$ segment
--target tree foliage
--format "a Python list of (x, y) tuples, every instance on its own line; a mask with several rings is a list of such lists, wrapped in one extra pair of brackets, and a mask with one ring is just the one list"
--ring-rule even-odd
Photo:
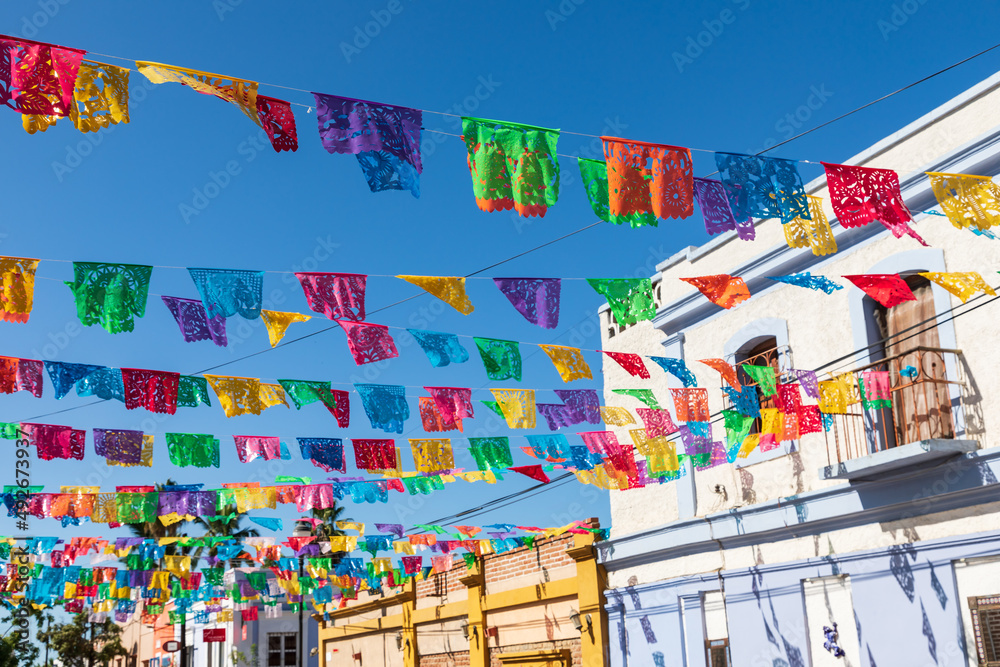
[(50, 647), (58, 656), (63, 667), (87, 667), (91, 664), (95, 667), (109, 665), (114, 658), (128, 655), (120, 640), (121, 628), (111, 621), (106, 619), (103, 623), (88, 623), (86, 614), (75, 614), (71, 622), (56, 624), (49, 630), (39, 632), (39, 641), (43, 642), (48, 641)]

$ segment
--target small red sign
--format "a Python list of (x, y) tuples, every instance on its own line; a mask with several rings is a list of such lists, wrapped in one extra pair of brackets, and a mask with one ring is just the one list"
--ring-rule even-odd
[(226, 638), (226, 632), (225, 628), (219, 628), (215, 629), (203, 629), (203, 642), (207, 643), (216, 642), (225, 642)]

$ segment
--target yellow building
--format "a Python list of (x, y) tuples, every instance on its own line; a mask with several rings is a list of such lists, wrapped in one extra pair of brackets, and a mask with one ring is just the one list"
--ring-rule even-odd
[[(543, 664), (570, 667), (598, 667), (606, 664), (607, 626), (603, 591), (606, 581), (603, 567), (598, 564), (593, 535), (566, 534), (536, 541), (532, 547), (478, 557), (471, 568), (459, 557), (450, 571), (434, 573), (419, 581), (413, 578), (392, 595), (360, 597), (343, 608), (330, 613), (328, 621), (317, 615), (320, 667), (441, 667), (458, 665), (472, 667), (530, 667)], [(596, 519), (589, 520), (591, 527), (599, 527)]]

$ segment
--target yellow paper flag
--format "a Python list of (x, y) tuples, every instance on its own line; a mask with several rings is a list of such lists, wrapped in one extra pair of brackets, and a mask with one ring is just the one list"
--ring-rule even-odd
[(151, 82), (157, 84), (172, 82), (181, 83), (201, 93), (213, 95), (238, 106), (244, 114), (260, 126), (261, 124), (257, 110), (257, 93), (258, 83), (226, 76), (151, 62), (136, 61), (137, 69)]
[(564, 382), (569, 382), (579, 379), (592, 379), (592, 373), (580, 350), (576, 348), (543, 344), (538, 346), (549, 356)]
[(459, 312), (465, 315), (471, 314), (474, 308), (465, 291), (465, 278), (459, 277), (440, 277), (400, 275), (395, 276), (421, 288), (449, 304)]
[(980, 274), (976, 272), (953, 272), (949, 273), (937, 272), (924, 272), (920, 275), (935, 283), (956, 296), (964, 303), (977, 292), (981, 291), (990, 295), (996, 296), (995, 290), (987, 284)]
[(303, 322), (310, 320), (311, 316), (293, 312), (284, 312), (265, 310), (260, 311), (261, 318), (264, 322), (268, 332), (270, 343), (272, 348), (276, 346), (282, 339), (285, 334), (287, 329), (292, 323)]
[(523, 429), (532, 429), (536, 427), (536, 416), (535, 394), (534, 390), (504, 389), (491, 389), (509, 427)]
[(29, 319), (33, 304), (33, 296), (35, 281), (35, 273), (39, 260), (13, 257), (0, 257), (0, 321), (24, 323)]

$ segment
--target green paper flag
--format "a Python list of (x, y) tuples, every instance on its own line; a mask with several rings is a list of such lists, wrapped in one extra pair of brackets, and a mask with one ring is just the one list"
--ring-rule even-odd
[(660, 405), (650, 389), (612, 389), (612, 392), (621, 395), (631, 396), (639, 400), (651, 409), (661, 409)]
[(207, 380), (201, 376), (185, 376), (183, 375), (179, 377), (177, 407), (197, 407), (200, 403), (211, 407), (211, 402), (209, 396)]
[(462, 556), (468, 569), (472, 569), (476, 563), (476, 558), (475, 554), (471, 553), (463, 553)]
[(503, 470), (513, 465), (509, 444), (509, 439), (505, 437), (490, 437), (488, 438), (469, 438), (470, 452), (476, 462), (479, 471)]
[(743, 364), (738, 367), (743, 370), (755, 381), (762, 391), (764, 396), (770, 396), (776, 394), (776, 381), (774, 369), (769, 366), (756, 366)]
[(617, 225), (627, 222), (633, 228), (648, 226), (657, 226), (658, 220), (652, 212), (639, 212), (623, 215), (614, 215), (610, 214), (609, 197), (609, 190), (606, 163), (603, 161), (583, 158), (579, 158), (578, 163), (581, 175), (590, 204), (596, 216), (606, 222)]
[(200, 468), (213, 467), (218, 468), (220, 464), (220, 457), (219, 453), (220, 441), (209, 434), (166, 433), (165, 438), (167, 445), (170, 462), (174, 465), (182, 467), (193, 466)]
[(615, 319), (618, 324), (624, 326), (634, 324), (639, 321), (652, 320), (656, 311), (655, 303), (653, 299), (651, 278), (597, 279), (587, 278), (588, 282), (597, 292), (605, 297)]
[(860, 376), (857, 380), (859, 387), (859, 391), (862, 401), (863, 410), (872, 410), (883, 409), (892, 407), (892, 403), (891, 399), (874, 399), (870, 400), (867, 398), (864, 381)]
[(514, 209), (523, 217), (544, 216), (548, 208), (557, 202), (559, 191), (559, 167), (556, 151), (559, 130), (467, 117), (462, 117), (463, 135), (467, 148), (469, 165), (475, 198), (480, 209), (489, 212)]
[(522, 373), (522, 361), (517, 342), (504, 340), (473, 337), (479, 351), (489, 379), (496, 380), (513, 379), (520, 382)]
[(124, 264), (111, 264), (88, 262), (74, 262), (74, 281), (65, 283), (74, 294), (79, 320), (86, 326), (99, 324), (111, 334), (135, 330), (133, 316), (144, 317), (152, 266)]
[(754, 421), (753, 417), (746, 416), (741, 414), (735, 410), (723, 410), (724, 420), (724, 425), (726, 433), (727, 449), (729, 450), (740, 447), (747, 436)]
[(336, 401), (330, 390), (331, 386), (330, 381), (310, 381), (279, 379), (278, 383), (285, 389), (286, 394), (292, 401), (297, 409), (314, 402), (320, 401), (331, 410), (336, 410)]

